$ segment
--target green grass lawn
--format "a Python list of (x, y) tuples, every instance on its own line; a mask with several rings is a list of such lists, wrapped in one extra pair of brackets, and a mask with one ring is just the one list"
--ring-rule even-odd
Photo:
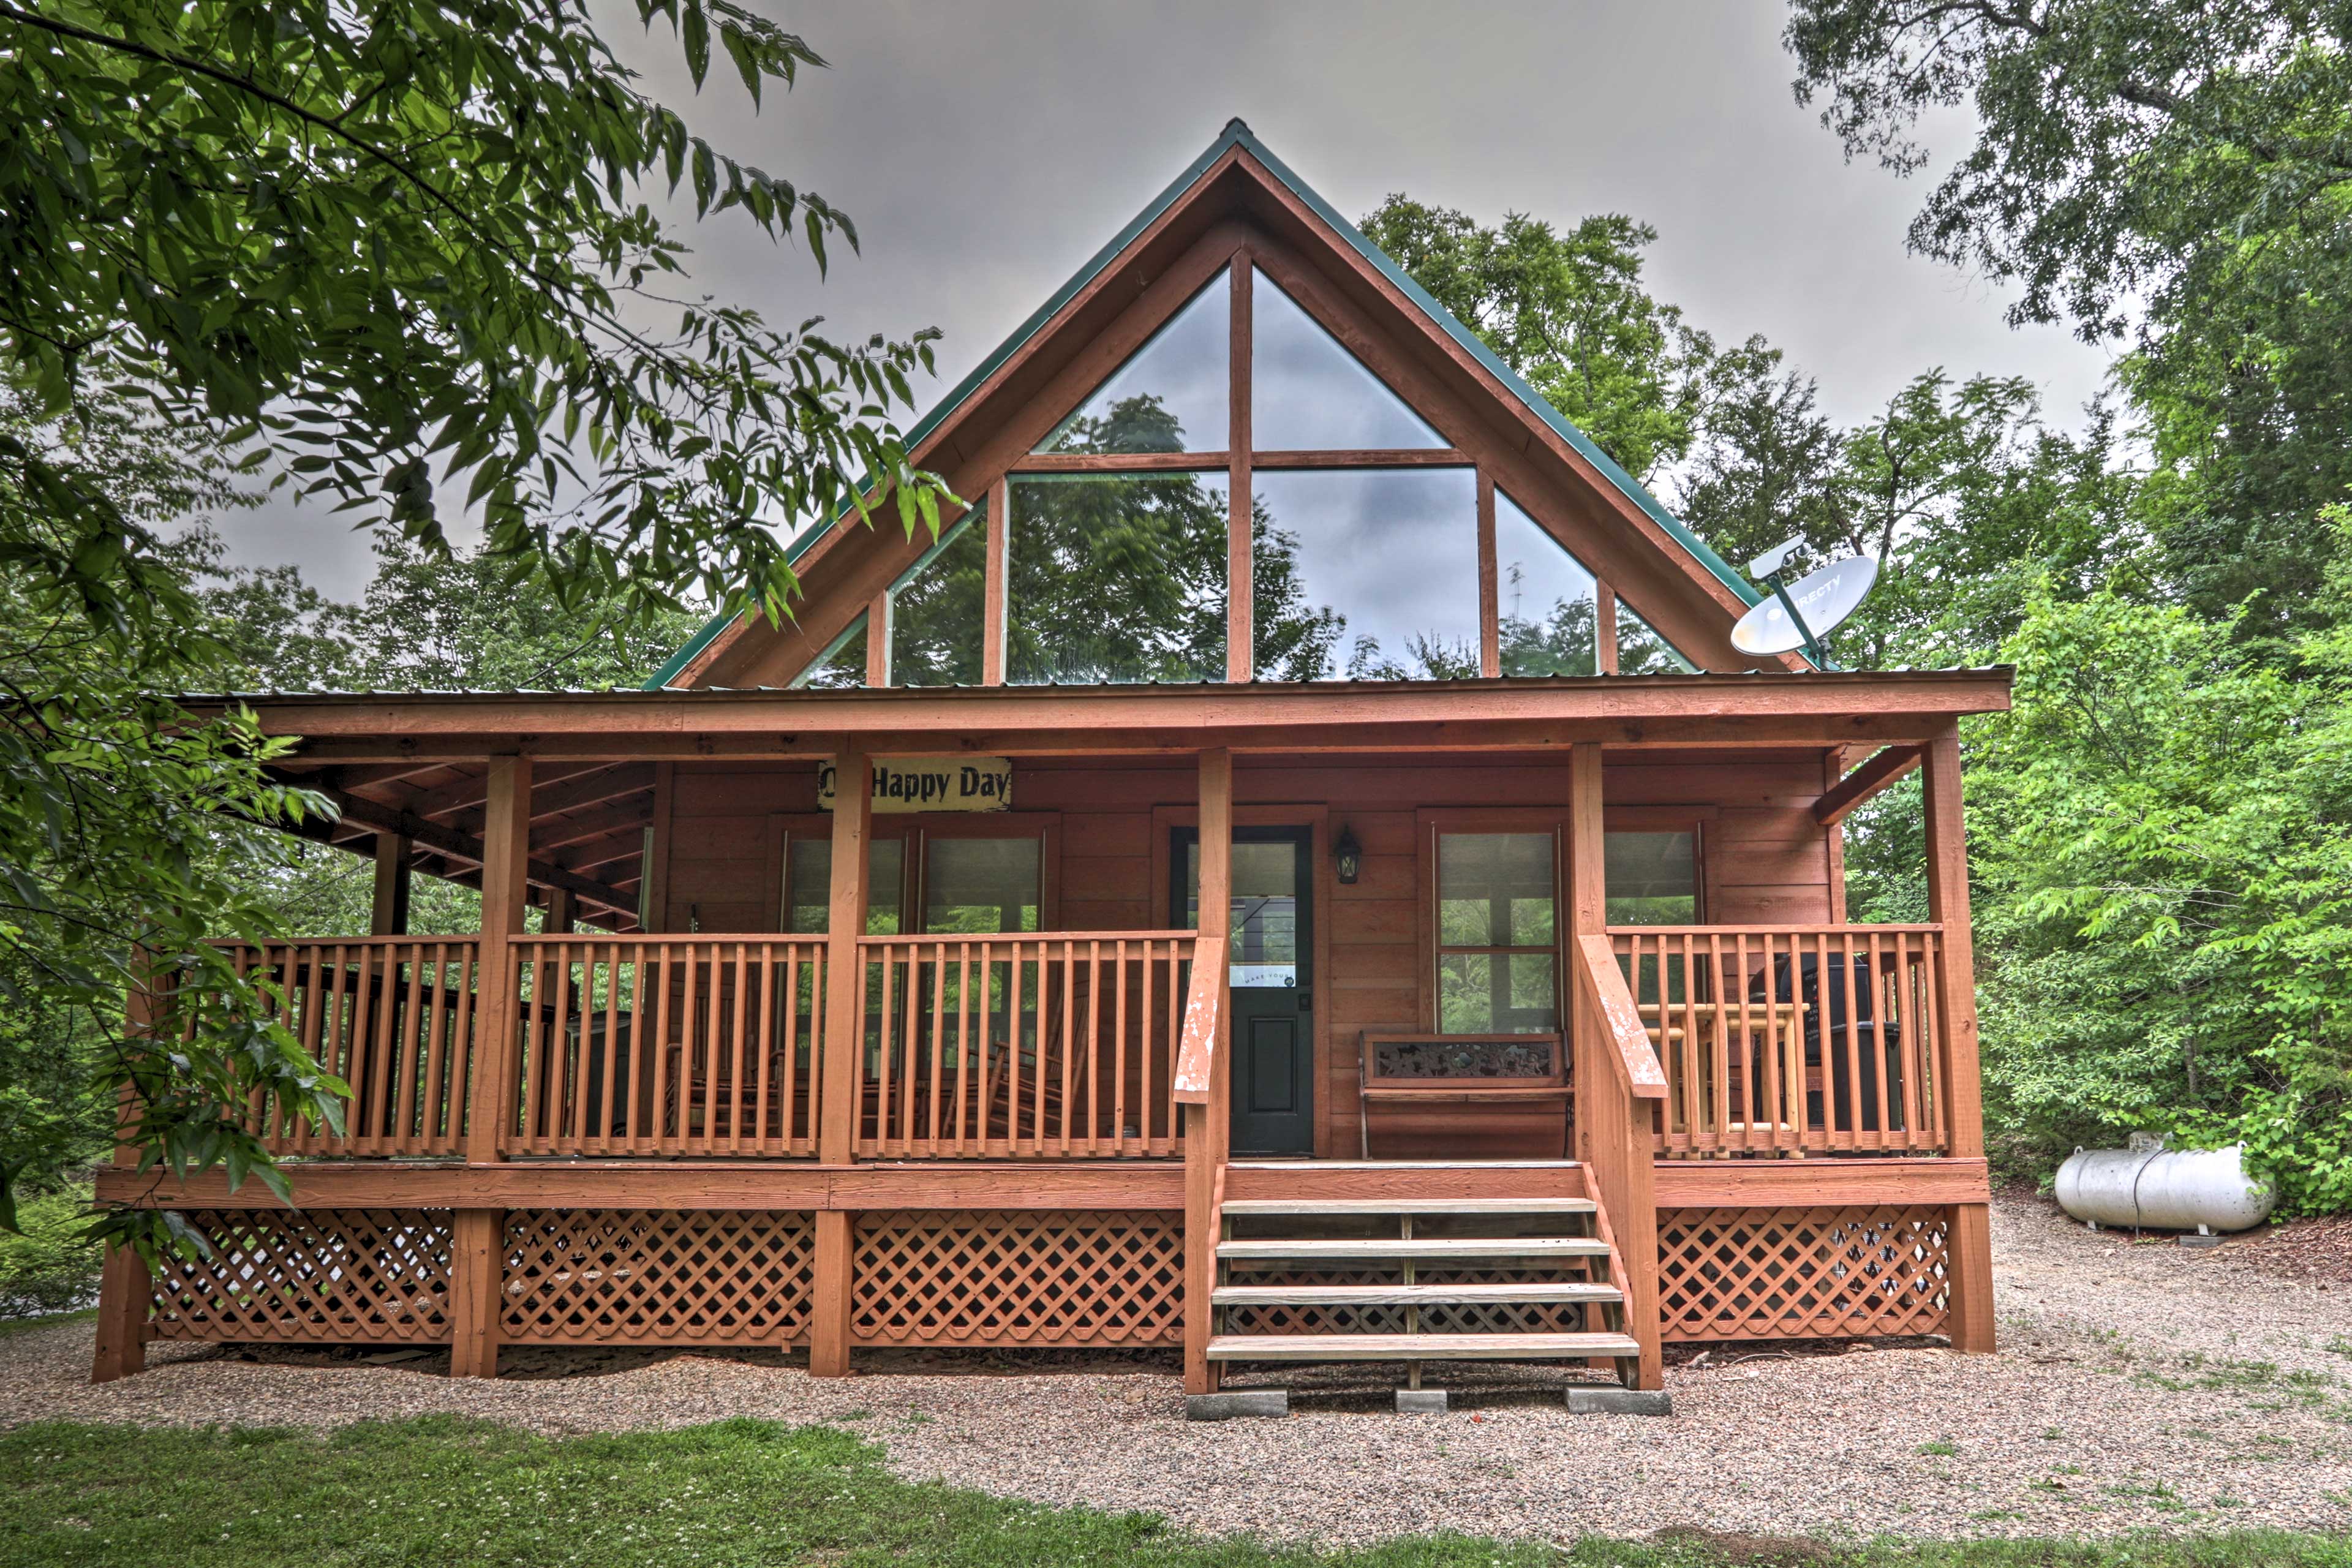
[(884, 1470), (879, 1448), (837, 1428), (736, 1421), (674, 1432), (544, 1439), (466, 1418), (431, 1417), (356, 1426), (327, 1437), (280, 1430), (183, 1431), (48, 1423), (0, 1433), (0, 1568), (116, 1568), (491, 1564), (532, 1568), (816, 1563), (836, 1568), (887, 1564), (1137, 1564), (1148, 1568), (1248, 1568), (1281, 1564), (1402, 1568), (1531, 1568), (1539, 1563), (1614, 1568), (1710, 1568), (1777, 1563), (1910, 1568), (2352, 1568), (2352, 1543), (2304, 1537), (2235, 1535), (2174, 1543), (2148, 1538), (2102, 1546), (2036, 1542), (1918, 1547), (1722, 1547), (1698, 1539), (1638, 1543), (1588, 1540), (1572, 1551), (1457, 1537), (1402, 1540), (1368, 1552), (1327, 1555), (1194, 1537), (1148, 1516), (1025, 1506), (943, 1486), (906, 1484)]

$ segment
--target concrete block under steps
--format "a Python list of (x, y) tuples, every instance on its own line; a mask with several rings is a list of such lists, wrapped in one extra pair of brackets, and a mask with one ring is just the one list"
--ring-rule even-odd
[(1671, 1415), (1670, 1395), (1664, 1391), (1638, 1390), (1606, 1386), (1570, 1386), (1566, 1393), (1566, 1405), (1570, 1414), (1664, 1416)]
[(1217, 1421), (1242, 1418), (1287, 1416), (1287, 1389), (1276, 1388), (1232, 1391), (1187, 1395), (1185, 1412), (1187, 1421)]
[(1448, 1410), (1448, 1394), (1446, 1389), (1400, 1389), (1395, 1392), (1395, 1407), (1399, 1415), (1445, 1415)]

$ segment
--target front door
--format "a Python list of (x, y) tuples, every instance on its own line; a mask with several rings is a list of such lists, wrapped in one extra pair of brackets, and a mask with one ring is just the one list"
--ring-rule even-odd
[[(1244, 1154), (1311, 1154), (1313, 1148), (1312, 913), (1311, 830), (1304, 827), (1237, 827), (1234, 836), (1230, 947), (1233, 1152)], [(1187, 929), (1198, 926), (1198, 835), (1193, 828), (1174, 829), (1176, 923)]]

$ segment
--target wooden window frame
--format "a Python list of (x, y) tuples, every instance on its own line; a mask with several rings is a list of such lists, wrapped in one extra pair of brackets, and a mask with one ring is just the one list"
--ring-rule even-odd
[[(1565, 1037), (1568, 1029), (1568, 952), (1570, 911), (1566, 895), (1570, 885), (1567, 859), (1570, 850), (1567, 806), (1525, 807), (1424, 807), (1415, 810), (1417, 900), (1416, 941), (1420, 1016), (1429, 1034), (1443, 1034), (1438, 966), (1444, 952), (1479, 951), (1441, 946), (1438, 924), (1438, 839), (1444, 835), (1549, 834), (1553, 842), (1553, 861), (1555, 1022), (1550, 1033)], [(1500, 951), (1535, 953), (1539, 948), (1513, 948)]]
[[(1033, 837), (1040, 841), (1039, 933), (1055, 931), (1060, 922), (1059, 857), (1061, 813), (1054, 811), (951, 814), (948, 813), (873, 814), (869, 839), (901, 839), (908, 847), (902, 857), (899, 890), (902, 936), (925, 934), (925, 884), (928, 843), (934, 837), (976, 839)], [(765, 923), (769, 930), (782, 931), (789, 846), (793, 836), (817, 836), (831, 843), (832, 813), (775, 813), (769, 816), (766, 855), (769, 870)]]

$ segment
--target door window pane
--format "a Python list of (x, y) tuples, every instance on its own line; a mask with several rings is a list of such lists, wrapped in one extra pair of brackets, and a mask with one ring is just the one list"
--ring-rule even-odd
[(1098, 387), (1089, 399), (1035, 449), (1042, 452), (1165, 452), (1224, 450), (1228, 444), (1230, 375), (1230, 281), (1223, 270)]
[(1283, 471), (1257, 475), (1254, 500), (1254, 611), (1256, 678), (1263, 680), (1454, 679), (1480, 674), (1475, 470), (1449, 468)]
[(1226, 666), (1228, 482), (1223, 474), (1120, 475), (1016, 478), (1011, 490), (1007, 675), (1013, 683), (1223, 679)]
[(984, 622), (985, 527), (982, 506), (975, 506), (944, 535), (937, 547), (891, 590), (889, 684), (899, 687), (976, 685), (981, 682)]
[(790, 684), (795, 689), (825, 689), (862, 687), (866, 683), (867, 658), (866, 617), (861, 614), (835, 646), (795, 677)]
[[(783, 931), (793, 933), (824, 933), (829, 930), (831, 859), (832, 842), (828, 837), (814, 834), (793, 836), (787, 839)], [(903, 876), (903, 841), (893, 837), (868, 839), (868, 897), (865, 935), (891, 935), (900, 931)]]
[(1431, 426), (1261, 271), (1253, 272), (1252, 416), (1256, 450), (1438, 448), (1447, 444)]
[(1676, 649), (1620, 599), (1617, 603), (1616, 626), (1619, 672), (1622, 674), (1695, 672), (1698, 667)]
[(1497, 490), (1496, 497), (1496, 537), (1500, 673), (1506, 676), (1589, 676), (1596, 673), (1597, 596), (1594, 575), (1506, 495)]
[(1610, 832), (1605, 835), (1605, 920), (1609, 925), (1690, 925), (1697, 923), (1698, 864), (1696, 832), (1687, 830), (1661, 832)]
[[(1297, 984), (1300, 956), (1298, 910), (1298, 848), (1294, 841), (1235, 841), (1232, 847), (1232, 886), (1229, 929), (1229, 980), (1236, 987), (1290, 987)], [(1197, 930), (1199, 910), (1199, 845), (1195, 837), (1187, 843), (1183, 884), (1187, 889), (1185, 926)]]
[(1033, 931), (1040, 929), (1041, 839), (1034, 837), (962, 838), (928, 836), (925, 844), (924, 930), (929, 932), (984, 932)]
[(1551, 1032), (1559, 1026), (1554, 841), (1550, 833), (1445, 834), (1437, 840), (1438, 1026), (1443, 1033)]

